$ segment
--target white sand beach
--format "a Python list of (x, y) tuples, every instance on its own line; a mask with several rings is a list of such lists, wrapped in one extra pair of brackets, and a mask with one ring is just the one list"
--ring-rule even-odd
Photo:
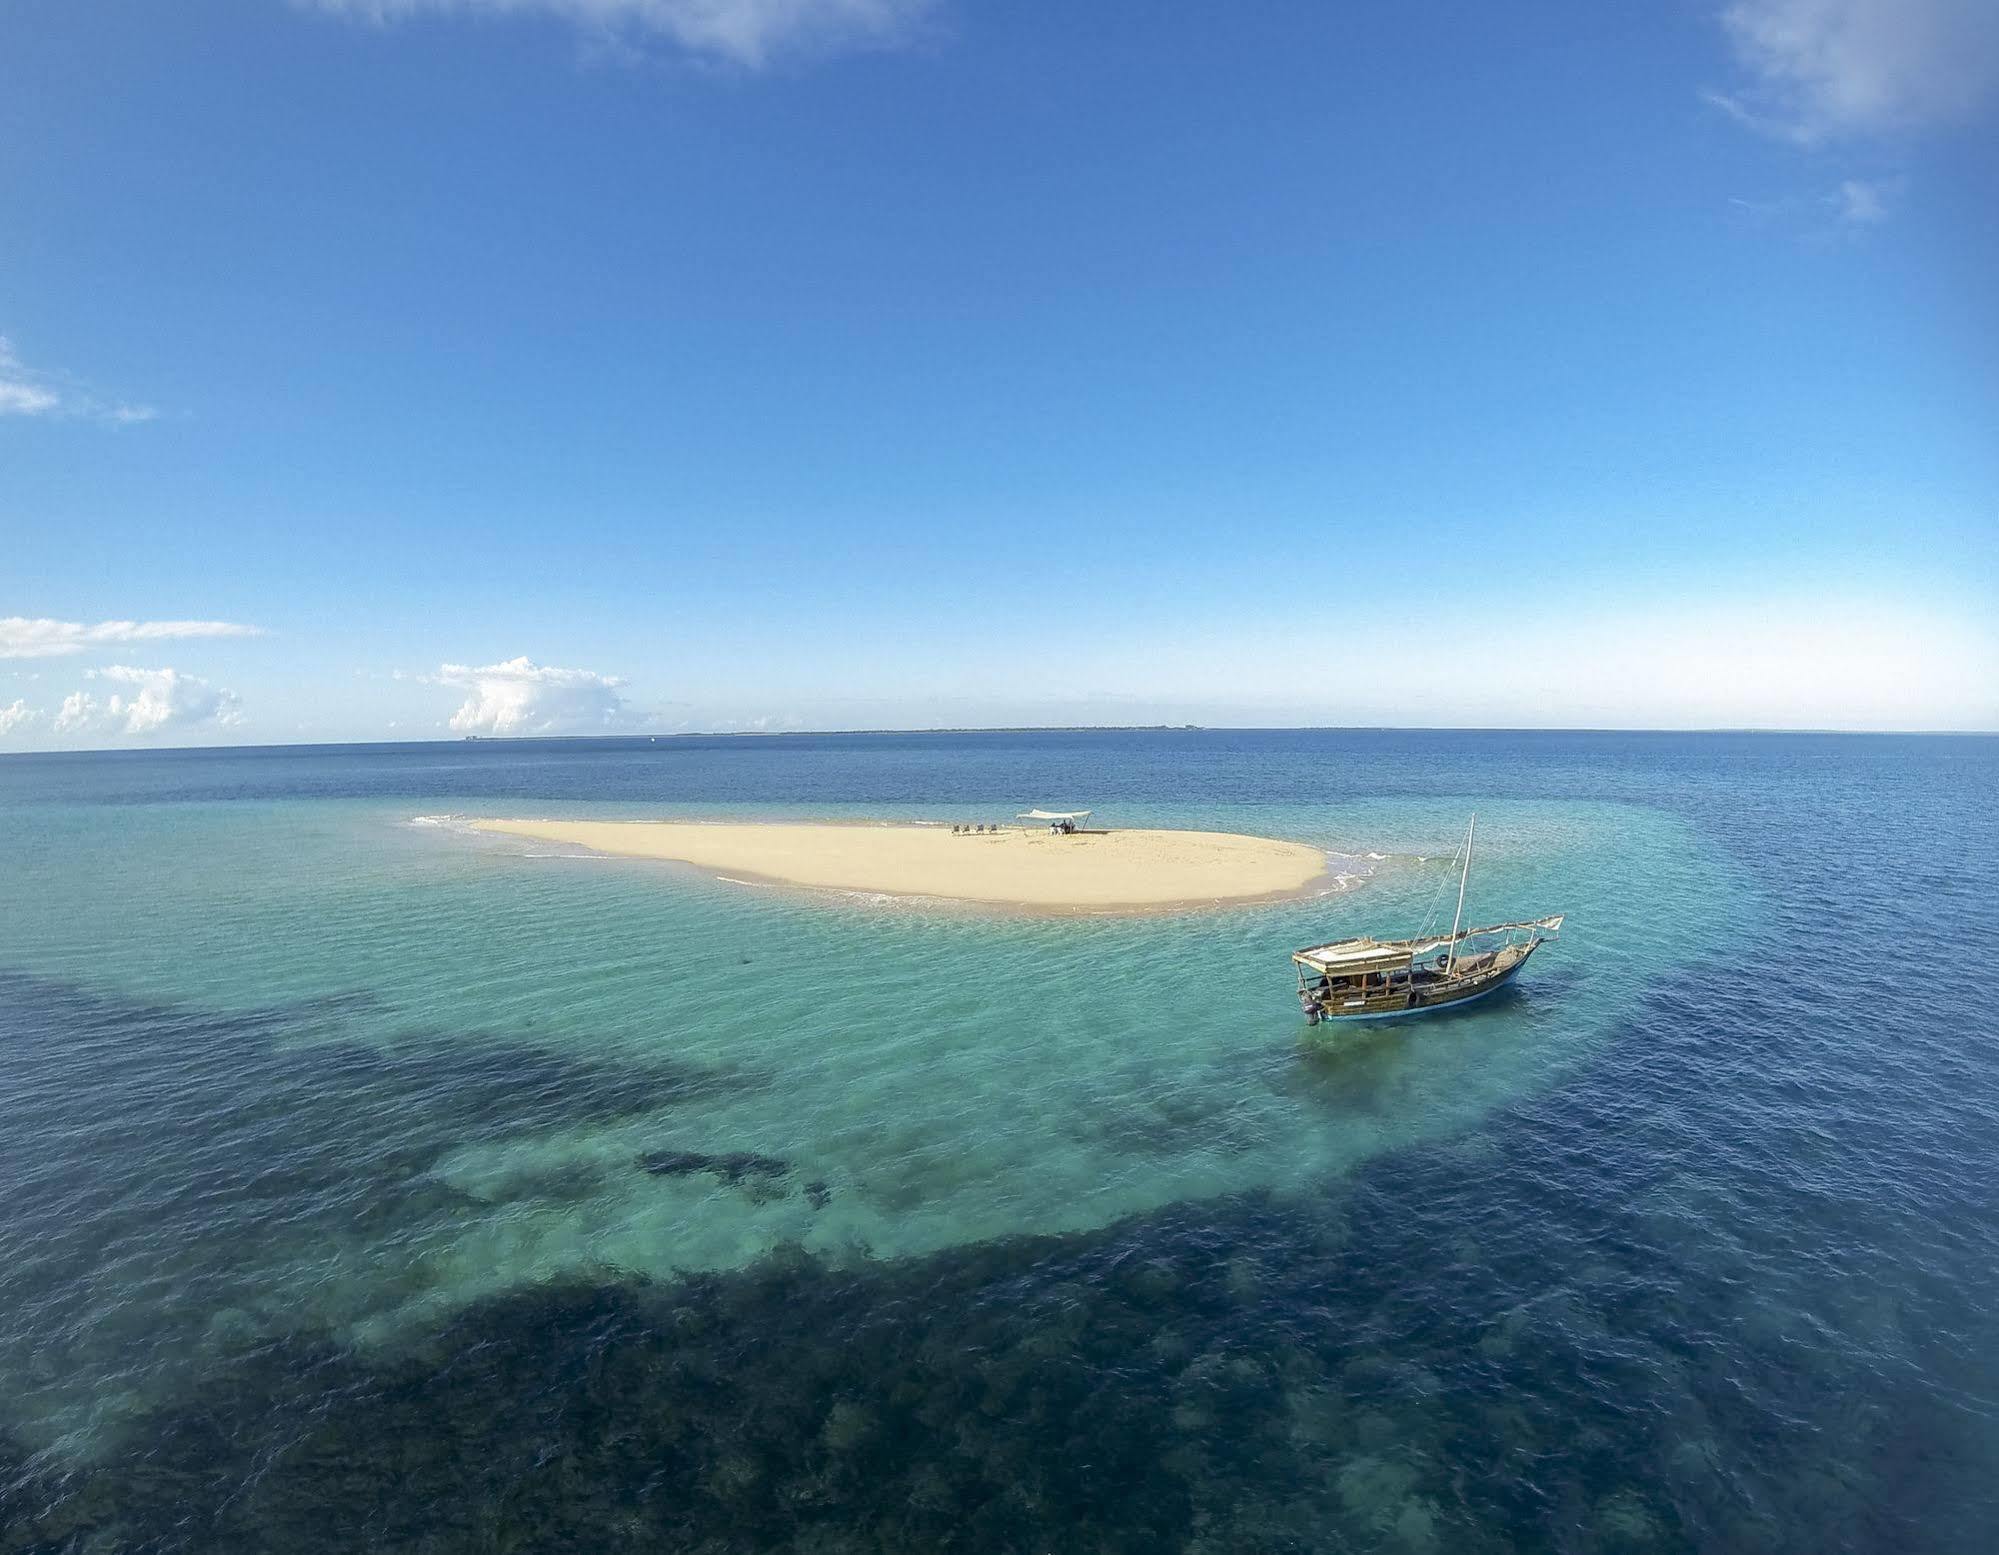
[(1325, 873), (1325, 853), (1304, 844), (1235, 834), (1168, 830), (1119, 830), (1061, 835), (1038, 828), (958, 835), (947, 826), (841, 824), (629, 822), (494, 819), (474, 822), (480, 830), (586, 847), (607, 854), (676, 861), (737, 876), (810, 887), (932, 897), (1024, 908), (1111, 911), (1271, 900), (1301, 892)]

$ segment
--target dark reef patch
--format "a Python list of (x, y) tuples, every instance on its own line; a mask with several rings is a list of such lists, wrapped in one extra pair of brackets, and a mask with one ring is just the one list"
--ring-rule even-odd
[[(635, 1162), (650, 1175), (668, 1177), (711, 1174), (724, 1185), (743, 1190), (752, 1201), (767, 1203), (790, 1196), (793, 1190), (787, 1185), (795, 1170), (790, 1160), (744, 1151), (717, 1153), (663, 1149), (640, 1153)], [(814, 1210), (824, 1209), (833, 1197), (829, 1184), (821, 1178), (804, 1183), (803, 1193)]]
[(792, 1173), (791, 1163), (782, 1159), (750, 1152), (709, 1153), (684, 1150), (655, 1150), (639, 1155), (638, 1164), (649, 1174), (659, 1176), (687, 1175), (706, 1172), (715, 1174), (731, 1185), (739, 1184), (747, 1177), (781, 1178)]

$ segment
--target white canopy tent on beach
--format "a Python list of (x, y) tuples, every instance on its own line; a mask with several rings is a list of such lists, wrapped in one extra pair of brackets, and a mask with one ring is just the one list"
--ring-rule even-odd
[(1078, 830), (1093, 812), (1087, 810), (1072, 812), (1051, 812), (1037, 808), (1017, 814), (1016, 819), (1048, 823), (1052, 829)]

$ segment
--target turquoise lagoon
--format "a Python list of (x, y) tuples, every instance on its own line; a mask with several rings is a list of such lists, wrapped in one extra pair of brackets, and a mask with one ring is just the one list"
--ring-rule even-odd
[[(9, 1207), (0, 1211), (0, 1417), (40, 1539), (76, 1520), (171, 1544), (136, 1463), (194, 1412), (240, 1416), (201, 1462), (190, 1549), (274, 1539), (259, 1496), (309, 1508), (327, 1489), (286, 1452), (334, 1412), (349, 1433), (408, 1432), (352, 1401), (373, 1382), (448, 1393), (470, 1345), (563, 1345), (549, 1312), (592, 1292), (671, 1361), (677, 1313), (725, 1302), (685, 1352), (763, 1430), (747, 1356), (803, 1307), (828, 1302), (875, 1334), (1004, 1301), (1015, 1393), (1083, 1362), (1144, 1461), (1106, 1470), (1095, 1497), (1153, 1540), (1260, 1548), (1634, 1542), (1800, 1546), (1826, 1500), (1802, 1466), (1831, 1443), (1838, 1497), (1959, 1548), (1965, 1488), (1925, 1482), (1926, 1512), (1883, 1505), (1875, 1463), (1901, 1397), (1967, 1466), (1991, 1451), (1987, 1352), (1947, 1383), (1935, 1333), (1909, 1329), (1950, 1311), (1955, 1350), (1993, 1332), (1971, 1277), (1995, 1242), (1970, 1139), (1939, 1147), (1935, 1108), (1990, 1124), (1999, 1083), (1965, 1048), (1991, 1002), (1886, 1006), (1839, 983), (1839, 951), (1882, 934), (1935, 938), (1916, 892), (1991, 918), (1991, 741), (1192, 732), (521, 743), (12, 759), (0, 763), (0, 1035)], [(1208, 826), (1323, 846), (1337, 879), (1314, 900), (1132, 918), (993, 914), (942, 903), (746, 886), (695, 871), (471, 833), (471, 815), (992, 821), (1032, 804), (1093, 804), (1110, 825)], [(867, 1446), (926, 1417), (892, 1355), (811, 1352), (827, 1377), (793, 1443), (735, 1459), (706, 1437), (642, 1471), (570, 1443), (567, 1491), (428, 1451), (478, 1541), (601, 1498), (639, 1546), (922, 1545), (936, 1524), (985, 1529), (973, 1548), (1108, 1536), (1053, 1491), (1013, 1503), (963, 1454), (841, 1481), (843, 1419)], [(1470, 917), (1569, 916), (1512, 992), (1466, 1011), (1354, 1033), (1301, 1026), (1288, 951), (1349, 932), (1411, 932), (1452, 908), (1451, 850), (1471, 809), (1481, 817)], [(1005, 1455), (1044, 1486), (1074, 1443), (1038, 1417), (1000, 1432)], [(1283, 1449), (1231, 1463), (1232, 1388), (1239, 1408), (1282, 1416)], [(1547, 1503), (1481, 1484), (1525, 1446), (1554, 1460)], [(1637, 1354), (1642, 1427), (1585, 1375)], [(651, 1520), (632, 1487), (685, 1472), (668, 1521)], [(1092, 1308), (1151, 1315), (1094, 1356)], [(1313, 1288), (1313, 1264), (1365, 1267), (1372, 1294)], [(932, 1443), (969, 1409), (988, 1427), (1010, 1410), (961, 1399), (920, 1426)], [(1952, 1171), (1956, 1225), (1908, 1222)], [(1552, 1409), (1595, 1445), (1575, 1464), (1537, 1417)], [(1771, 1356), (1808, 1382), (1745, 1406)], [(1133, 1262), (1158, 1272), (1156, 1301), (1121, 1284)], [(1477, 1310), (1442, 1338), (1414, 1312)], [(1832, 1206), (1843, 1230), (1831, 1245), (1802, 1233)], [(1204, 1280), (1219, 1278), (1235, 1317), (1209, 1310)], [(990, 1335), (959, 1361), (991, 1365)]]

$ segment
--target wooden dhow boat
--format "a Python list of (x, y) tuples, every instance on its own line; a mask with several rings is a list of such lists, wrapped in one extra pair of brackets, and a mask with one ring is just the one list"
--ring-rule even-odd
[(1475, 829), (1475, 815), (1467, 830), (1456, 912), (1450, 934), (1387, 941), (1363, 936), (1299, 950), (1291, 957), (1298, 970), (1300, 1004), (1310, 1026), (1326, 1020), (1368, 1020), (1400, 1017), (1458, 1006), (1498, 990), (1514, 978), (1537, 947), (1560, 931), (1564, 915), (1465, 929), (1461, 928)]

